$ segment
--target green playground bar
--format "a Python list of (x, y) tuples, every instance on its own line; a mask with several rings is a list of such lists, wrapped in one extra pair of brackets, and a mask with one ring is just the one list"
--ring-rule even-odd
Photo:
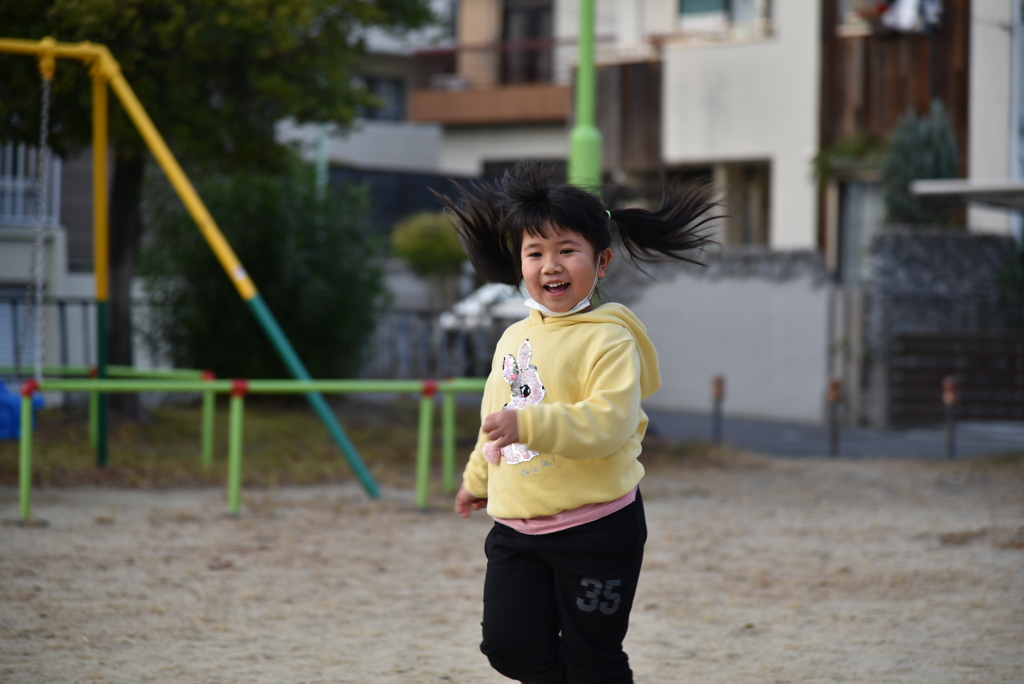
[[(36, 392), (47, 391), (85, 392), (89, 394), (154, 392), (175, 393), (199, 393), (203, 396), (201, 450), (202, 464), (209, 466), (212, 462), (215, 395), (230, 394), (227, 498), (229, 515), (240, 514), (244, 432), (244, 399), (247, 394), (307, 394), (311, 392), (327, 394), (363, 393), (421, 394), (416, 460), (416, 506), (424, 510), (428, 505), (434, 398), (439, 392), (442, 396), (442, 489), (447, 494), (454, 492), (455, 428), (455, 394), (483, 392), (484, 378), (458, 378), (443, 380), (377, 380), (355, 379), (327, 380), (265, 380), (215, 379), (212, 374), (201, 371), (181, 371), (170, 377), (163, 371), (153, 371), (150, 378), (141, 373), (129, 377), (44, 379), (40, 383), (30, 379), (22, 385), (22, 422), (19, 469), (20, 515), (23, 522), (31, 522), (32, 418), (32, 397)], [(80, 375), (67, 371), (65, 375)]]

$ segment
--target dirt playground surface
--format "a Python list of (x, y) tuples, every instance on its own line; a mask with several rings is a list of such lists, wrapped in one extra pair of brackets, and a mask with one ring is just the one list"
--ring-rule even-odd
[[(36, 491), (33, 511), (48, 528), (0, 527), (0, 681), (10, 684), (73, 682), (173, 683), (436, 682), (502, 683), (478, 651), (483, 563), (482, 543), (490, 524), (484, 514), (462, 521), (440, 497), (430, 513), (415, 511), (410, 491), (389, 490), (372, 502), (353, 484), (246, 492), (244, 516), (227, 518), (221, 489), (150, 491), (91, 488)], [(639, 683), (913, 682), (922, 684), (1024, 682), (1024, 468), (1018, 465), (763, 460), (747, 457), (711, 466), (659, 468), (643, 482), (650, 537), (626, 646)], [(0, 488), (0, 518), (17, 517), (17, 492)]]

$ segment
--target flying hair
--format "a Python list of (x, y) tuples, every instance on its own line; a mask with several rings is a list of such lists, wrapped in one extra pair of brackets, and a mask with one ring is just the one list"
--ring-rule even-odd
[(560, 181), (551, 165), (525, 158), (509, 169), (498, 183), (477, 182), (468, 187), (459, 186), (456, 199), (440, 193), (434, 193), (444, 206), (474, 268), (485, 281), (518, 286), (522, 279), (520, 247), (524, 236), (547, 237), (551, 231), (570, 230), (582, 236), (599, 252), (612, 245), (612, 226), (616, 229), (621, 242), (633, 262), (651, 262), (672, 259), (704, 265), (691, 253), (712, 244), (707, 225), (717, 217), (707, 213), (718, 204), (712, 200), (712, 188), (707, 184), (691, 184), (666, 188), (659, 208), (653, 211), (637, 208), (606, 208), (598, 197), (578, 187)]

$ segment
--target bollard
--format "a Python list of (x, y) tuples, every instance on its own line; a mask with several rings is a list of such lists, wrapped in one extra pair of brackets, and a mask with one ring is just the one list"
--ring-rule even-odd
[(229, 462), (228, 485), (228, 500), (229, 514), (238, 515), (240, 511), (240, 496), (242, 461), (243, 435), (244, 397), (248, 392), (248, 382), (244, 380), (232, 380), (232, 384), (229, 417)]
[(20, 428), (21, 432), (20, 437), (19, 482), (20, 516), (22, 523), (28, 523), (31, 519), (32, 448), (33, 428), (33, 410), (32, 399), (39, 386), (35, 379), (24, 381), (21, 390), (22, 401), (21, 405)]
[(422, 395), (420, 407), (416, 476), (416, 506), (422, 509), (427, 508), (429, 495), (429, 468), (431, 440), (431, 429), (433, 417), (433, 398), (438, 389), (436, 381), (426, 380), (422, 384)]
[(442, 485), (444, 494), (452, 494), (454, 490), (455, 432), (455, 397), (454, 392), (448, 391), (443, 394), (442, 415)]
[(712, 383), (713, 415), (712, 416), (712, 438), (714, 443), (722, 443), (722, 408), (725, 392), (725, 379), (723, 375), (714, 375)]
[[(203, 466), (208, 468), (212, 465), (214, 446), (215, 409), (216, 403), (216, 393), (212, 390), (203, 392), (201, 431), (201, 458)], [(216, 380), (216, 375), (210, 371), (203, 371), (202, 380), (209, 382)]]
[(841, 386), (840, 379), (836, 377), (831, 377), (828, 384), (827, 394), (827, 398), (829, 414), (829, 455), (836, 458), (839, 454), (839, 417), (838, 413), (841, 394)]
[(946, 458), (951, 459), (955, 458), (955, 409), (959, 399), (958, 394), (958, 384), (954, 375), (948, 375), (943, 378), (942, 385), (942, 399), (945, 409), (946, 433)]

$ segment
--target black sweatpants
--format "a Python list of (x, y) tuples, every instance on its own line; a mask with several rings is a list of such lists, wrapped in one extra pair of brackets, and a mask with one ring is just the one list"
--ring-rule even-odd
[(628, 684), (633, 682), (626, 654), (622, 649), (641, 566), (647, 531), (640, 492), (632, 504), (596, 521), (550, 534), (528, 536), (497, 522), (486, 539), (485, 548), (488, 561), (484, 590), (483, 640), (480, 647), (498, 673), (527, 684)]

